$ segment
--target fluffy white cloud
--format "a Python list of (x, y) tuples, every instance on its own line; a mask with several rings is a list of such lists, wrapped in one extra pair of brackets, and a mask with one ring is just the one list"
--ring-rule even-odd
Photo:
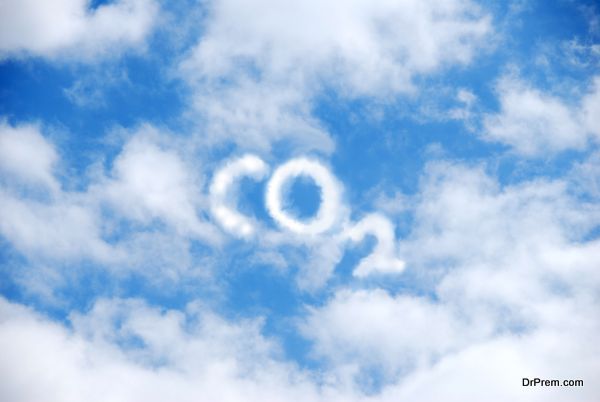
[(155, 138), (160, 134), (149, 126), (141, 129), (126, 143), (113, 164), (110, 178), (91, 189), (100, 198), (107, 201), (125, 217), (147, 224), (157, 219), (167, 223), (182, 233), (201, 237), (208, 241), (219, 241), (219, 233), (213, 226), (200, 219), (197, 211), (207, 208), (206, 201), (199, 191), (201, 184), (195, 180), (190, 171), (175, 150), (163, 149)]
[(432, 73), (446, 65), (468, 63), (491, 29), (490, 20), (478, 6), (468, 0), (422, 1), (351, 1), (305, 2), (260, 0), (241, 3), (230, 0), (216, 0), (210, 4), (204, 33), (198, 44), (181, 64), (181, 73), (196, 89), (194, 100), (197, 110), (202, 113), (212, 136), (225, 137), (247, 146), (263, 149), (282, 139), (291, 139), (300, 147), (318, 149), (327, 152), (332, 151), (332, 142), (312, 116), (312, 101), (326, 83), (344, 96), (374, 96), (382, 98), (413, 90), (413, 76)]
[[(58, 161), (58, 154), (53, 144), (43, 137), (38, 127), (33, 125), (21, 125), (13, 126), (3, 123), (0, 127), (0, 165), (4, 186), (0, 190), (0, 233), (25, 255), (52, 258), (79, 258), (83, 256), (92, 256), (97, 259), (106, 261), (111, 260), (115, 253), (109, 245), (100, 238), (99, 215), (88, 207), (84, 198), (61, 191), (54, 169)], [(41, 199), (30, 198), (21, 194), (23, 187), (29, 190), (34, 188), (46, 195)]]
[[(528, 402), (591, 402), (596, 399), (599, 391), (593, 381), (584, 380), (584, 387), (522, 387), (522, 378), (537, 378), (562, 381), (564, 380), (593, 378), (595, 372), (600, 368), (597, 362), (598, 349), (593, 340), (593, 333), (598, 330), (597, 321), (591, 325), (583, 324), (590, 319), (588, 315), (581, 316), (575, 307), (568, 312), (578, 314), (576, 329), (563, 327), (559, 330), (549, 330), (537, 331), (527, 334), (499, 336), (490, 341), (472, 345), (458, 353), (451, 354), (430, 369), (418, 370), (400, 384), (390, 387), (384, 391), (379, 399), (383, 402), (402, 400), (416, 400), (427, 402), (443, 400), (451, 402), (458, 401), (481, 401), (500, 402), (505, 400)], [(561, 319), (572, 322), (568, 316), (561, 314)]]
[(505, 77), (500, 80), (497, 89), (500, 102), (500, 109), (498, 113), (486, 115), (483, 120), (484, 138), (493, 141), (504, 143), (511, 146), (519, 153), (530, 156), (548, 154), (570, 149), (583, 149), (590, 139), (598, 141), (600, 137), (600, 123), (597, 111), (600, 106), (600, 78), (596, 77), (587, 92), (575, 103), (571, 103), (561, 98), (532, 87), (521, 80), (513, 77)]
[(569, 178), (576, 193), (588, 196), (593, 200), (600, 201), (600, 153), (598, 151), (588, 157), (587, 159), (575, 164), (572, 174)]
[[(595, 298), (600, 288), (600, 277), (597, 268), (600, 257), (600, 240), (585, 236), (600, 224), (600, 210), (597, 203), (577, 198), (565, 181), (533, 181), (503, 188), (480, 169), (442, 163), (430, 165), (414, 210), (415, 224), (410, 235), (399, 244), (407, 263), (404, 280), (412, 284), (414, 294), (390, 294), (382, 290), (340, 290), (322, 306), (312, 308), (301, 326), (303, 333), (314, 341), (316, 355), (326, 358), (334, 374), (348, 369), (351, 377), (359, 380), (373, 369), (382, 370), (385, 385), (379, 397), (383, 400), (447, 400), (592, 401), (600, 390), (596, 385), (579, 389), (558, 389), (535, 391), (521, 387), (521, 378), (592, 379), (599, 368), (600, 349), (594, 339), (600, 325)], [(573, 174), (586, 174), (586, 166)]]
[(51, 402), (85, 401), (163, 401), (173, 399), (181, 401), (215, 400), (226, 401), (311, 401), (320, 400), (317, 389), (303, 373), (280, 359), (277, 345), (260, 335), (261, 321), (230, 323), (197, 304), (189, 304), (185, 311), (164, 311), (135, 300), (99, 300), (89, 313), (71, 315), (72, 329), (50, 321), (21, 306), (0, 299), (0, 343), (3, 349), (0, 358), (0, 399), (21, 402), (43, 400)]
[(150, 127), (144, 127), (132, 134), (112, 163), (108, 176), (102, 171), (89, 175), (86, 189), (75, 191), (62, 189), (59, 178), (62, 171), (54, 166), (58, 164), (58, 154), (53, 144), (43, 137), (38, 127), (30, 125), (12, 126), (4, 124), (0, 133), (2, 159), (0, 163), (2, 183), (0, 190), (0, 234), (35, 265), (55, 265), (86, 259), (110, 266), (139, 266), (149, 273), (156, 273), (151, 267), (160, 265), (163, 276), (173, 276), (173, 269), (181, 270), (190, 265), (188, 246), (189, 241), (198, 240), (215, 245), (221, 240), (221, 232), (201, 216), (207, 214), (208, 203), (201, 194), (202, 185), (201, 173), (196, 175), (177, 151), (161, 145), (160, 132)]
[(290, 1), (282, 3), (269, 0), (259, 0), (242, 4), (228, 0), (219, 0), (212, 4), (206, 33), (188, 61), (196, 69), (195, 74), (198, 79), (206, 78), (210, 79), (242, 73), (244, 77), (255, 68), (269, 80), (287, 78), (290, 83), (298, 76), (330, 74), (332, 79), (352, 92), (367, 94), (406, 90), (410, 85), (411, 75), (435, 70), (445, 63), (465, 63), (470, 61), (474, 49), (490, 28), (489, 20), (474, 3), (466, 1), (448, 0), (443, 2), (423, 1), (388, 1), (368, 2), (364, 0), (319, 2), (313, 1), (298, 3)]
[(34, 185), (41, 185), (49, 188), (52, 190), (58, 190), (59, 185), (53, 175), (53, 170), (54, 166), (58, 160), (58, 155), (53, 145), (46, 140), (41, 134), (38, 127), (34, 125), (20, 125), (14, 126), (0, 120), (0, 169), (6, 176), (11, 175), (16, 175), (19, 179)]
[(64, 0), (39, 2), (34, 0), (8, 0), (0, 3), (0, 59), (13, 56), (31, 55), (53, 58), (60, 56), (72, 57), (76, 59), (90, 59), (100, 55), (114, 54), (116, 50), (141, 44), (152, 28), (158, 14), (158, 3), (153, 0), (118, 0), (91, 10), (88, 0)]
[(334, 364), (344, 366), (355, 366), (354, 369), (379, 367), (383, 368), (387, 379), (395, 377), (399, 371), (409, 372), (416, 367), (429, 366), (442, 356), (472, 342), (486, 332), (485, 323), (461, 322), (445, 305), (432, 302), (425, 297), (420, 298), (406, 295), (392, 296), (382, 290), (339, 291), (321, 308), (313, 308), (303, 327), (303, 332), (310, 338), (315, 339), (315, 354), (328, 357)]
[[(274, 143), (291, 140), (298, 151), (309, 150), (319, 150), (326, 153), (333, 152), (334, 143), (320, 123), (311, 114), (311, 107), (300, 85), (273, 84), (268, 82), (256, 82), (234, 76), (235, 81), (227, 85), (222, 85), (204, 80), (194, 84), (194, 98), (192, 102), (193, 113), (203, 117), (203, 140), (211, 144), (225, 140), (234, 141), (244, 149), (262, 152), (268, 151)], [(195, 72), (195, 65), (188, 62), (186, 70)]]
[(497, 181), (485, 174), (480, 167), (471, 168), (444, 163), (429, 165), (415, 213), (416, 224), (409, 238), (402, 242), (401, 250), (412, 255), (413, 263), (432, 264), (441, 261), (449, 261), (453, 263), (478, 263), (488, 261), (504, 261), (508, 267), (515, 264), (506, 262), (517, 253), (532, 257), (543, 248), (560, 250), (600, 222), (597, 204), (579, 200), (569, 194), (567, 180), (538, 180), (501, 188)]
[[(0, 191), (1, 218), (0, 234), (33, 264), (32, 270), (44, 269), (50, 273), (50, 268), (86, 259), (127, 272), (135, 266), (150, 276), (176, 279), (192, 265), (189, 247), (194, 240), (215, 247), (215, 254), (224, 239), (223, 233), (209, 221), (209, 199), (203, 192), (205, 186), (202, 169), (197, 162), (191, 161), (183, 148), (167, 140), (160, 131), (146, 125), (130, 133), (115, 158), (105, 167), (100, 161), (88, 170), (86, 187), (78, 191), (62, 189), (59, 178), (65, 169), (57, 169), (58, 153), (52, 143), (45, 139), (37, 127), (4, 125), (1, 139), (6, 158), (1, 161), (3, 187)], [(343, 243), (338, 237), (328, 235), (314, 238), (273, 230), (257, 225), (260, 232), (255, 244), (259, 253), (276, 253), (283, 247), (290, 246), (308, 251), (292, 261), (302, 267), (299, 281), (307, 288), (317, 288), (326, 283), (343, 253)], [(252, 167), (252, 173), (262, 177), (269, 171), (265, 163), (251, 157), (241, 167), (234, 164), (215, 176), (211, 192), (213, 214), (224, 206), (234, 207), (226, 190), (236, 175)], [(324, 186), (326, 201), (318, 217), (327, 227), (341, 222), (348, 210), (341, 202), (341, 185), (319, 164), (316, 172), (319, 182)], [(27, 275), (27, 284), (40, 289), (39, 281), (30, 282), (32, 275)], [(235, 231), (240, 227), (225, 227)], [(45, 186), (52, 191), (43, 191)]]
[[(597, 263), (600, 258), (599, 240), (586, 240), (586, 234), (600, 223), (598, 205), (574, 197), (565, 181), (533, 181), (503, 188), (480, 169), (444, 163), (429, 166), (414, 208), (415, 224), (410, 236), (399, 244), (407, 265), (405, 281), (415, 280), (415, 294), (404, 293), (392, 294), (380, 289), (339, 289), (321, 306), (309, 307), (307, 317), (299, 317), (303, 334), (313, 342), (313, 355), (326, 362), (323, 371), (301, 372), (279, 354), (276, 344), (261, 336), (260, 320), (232, 324), (194, 303), (182, 311), (157, 310), (139, 301), (100, 300), (88, 314), (71, 314), (71, 329), (3, 300), (0, 304), (0, 345), (5, 345), (0, 356), (0, 396), (13, 401), (46, 400), (162, 400), (175, 394), (178, 400), (258, 400), (347, 401), (444, 400), (591, 401), (600, 390), (592, 381), (599, 368), (596, 335), (600, 327), (595, 302), (600, 286)], [(340, 241), (329, 243), (321, 240), (306, 243), (315, 259), (309, 273), (326, 278), (341, 256)], [(583, 388), (528, 389), (521, 386), (521, 378), (582, 379), (587, 383)], [(369, 396), (363, 393), (364, 382), (374, 371), (382, 376), (381, 389)], [(574, 170), (573, 175), (584, 175), (592, 160)]]
[(21, 252), (30, 258), (73, 259), (88, 257), (106, 262), (113, 261), (120, 253), (101, 238), (100, 216), (83, 201), (69, 196), (61, 197), (48, 203), (35, 200), (21, 198), (0, 190), (0, 233), (7, 239)]

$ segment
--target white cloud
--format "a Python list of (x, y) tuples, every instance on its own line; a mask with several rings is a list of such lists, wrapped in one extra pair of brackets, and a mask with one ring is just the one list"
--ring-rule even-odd
[(491, 29), (490, 18), (474, 3), (462, 0), (430, 1), (366, 1), (362, 0), (321, 2), (317, 1), (302, 2), (262, 0), (241, 3), (230, 0), (217, 0), (210, 4), (204, 33), (198, 44), (181, 64), (181, 73), (195, 88), (194, 102), (197, 111), (202, 113), (211, 135), (236, 141), (244, 146), (266, 149), (274, 142), (290, 138), (297, 146), (331, 152), (333, 143), (312, 116), (312, 102), (325, 86), (332, 87), (344, 97), (373, 96), (383, 99), (413, 90), (413, 76), (433, 73), (447, 65), (468, 63)]
[(317, 389), (304, 374), (280, 359), (277, 345), (260, 335), (261, 321), (228, 322), (197, 304), (189, 304), (185, 311), (163, 311), (136, 300), (99, 300), (88, 314), (72, 314), (72, 330), (50, 321), (21, 306), (0, 299), (0, 343), (2, 350), (0, 361), (0, 399), (21, 402), (38, 400), (67, 402), (72, 401), (163, 401), (173, 399), (180, 401), (314, 401), (319, 400)]
[(327, 132), (315, 118), (311, 116), (311, 108), (302, 90), (292, 85), (277, 85), (267, 82), (255, 82), (247, 80), (241, 80), (236, 76), (237, 83), (212, 88), (210, 84), (203, 81), (194, 85), (193, 114), (203, 116), (204, 124), (202, 140), (212, 144), (225, 140), (232, 140), (244, 149), (260, 152), (268, 151), (273, 144), (287, 140), (291, 140), (298, 151), (318, 150), (327, 153), (333, 152), (334, 143)]
[(0, 169), (7, 175), (14, 175), (30, 184), (44, 186), (54, 191), (58, 190), (59, 185), (53, 175), (53, 170), (58, 160), (58, 155), (54, 146), (44, 138), (40, 132), (38, 127), (30, 124), (14, 126), (0, 120)]
[(164, 149), (151, 137), (159, 135), (151, 126), (140, 129), (124, 146), (112, 165), (111, 178), (101, 182), (91, 190), (98, 197), (108, 202), (125, 217), (148, 225), (157, 219), (164, 221), (184, 235), (198, 236), (207, 241), (218, 241), (220, 236), (214, 226), (200, 219), (197, 211), (207, 208), (206, 201), (199, 191), (201, 184), (194, 180), (194, 177), (175, 150)]
[(573, 171), (570, 178), (571, 184), (577, 194), (581, 194), (589, 196), (596, 201), (600, 200), (600, 152), (597, 151), (586, 159), (580, 162), (575, 164)]
[(153, 0), (121, 0), (104, 5), (92, 10), (87, 0), (64, 0), (39, 2), (34, 0), (9, 0), (0, 3), (0, 59), (15, 56), (29, 55), (53, 58), (65, 56), (81, 60), (91, 59), (103, 55), (113, 54), (117, 50), (142, 44), (155, 22), (158, 12), (158, 4)]
[(77, 197), (61, 196), (57, 199), (48, 203), (34, 200), (23, 199), (0, 190), (0, 232), (22, 253), (30, 258), (71, 259), (77, 259), (87, 257), (107, 262), (113, 261), (120, 253), (101, 238), (100, 219), (99, 215), (84, 202), (78, 201)]
[[(143, 126), (131, 133), (105, 170), (101, 159), (87, 174), (85, 187), (77, 191), (62, 189), (57, 177), (65, 172), (54, 167), (59, 163), (56, 147), (44, 138), (35, 126), (6, 126), (1, 137), (7, 157), (2, 162), (3, 186), (0, 192), (1, 216), (0, 232), (31, 264), (30, 272), (23, 275), (24, 284), (51, 294), (47, 287), (41, 286), (33, 273), (44, 267), (45, 276), (60, 286), (61, 267), (84, 259), (114, 270), (115, 275), (128, 274), (132, 269), (142, 270), (151, 283), (199, 276), (190, 255), (192, 242), (198, 241), (210, 247), (218, 254), (224, 235), (208, 218), (211, 201), (204, 193), (204, 174), (197, 154), (190, 155), (152, 126)], [(336, 236), (305, 236), (269, 229), (253, 221), (259, 233), (256, 244), (258, 253), (279, 253), (281, 247), (289, 246), (307, 250), (307, 254), (294, 260), (301, 268), (298, 281), (303, 288), (317, 288), (326, 284), (343, 252), (342, 242)], [(346, 207), (341, 204), (341, 185), (319, 164), (313, 172), (324, 189), (326, 201), (319, 214), (319, 228), (341, 223), (346, 213)], [(235, 175), (243, 172), (234, 167), (236, 171), (227, 170), (224, 177), (215, 176), (211, 192), (213, 210), (223, 201), (225, 206), (234, 207), (227, 190)], [(248, 161), (260, 178), (267, 173), (267, 166), (252, 159)], [(29, 183), (36, 189), (42, 188), (39, 184), (50, 186), (51, 192), (31, 192), (22, 186)], [(242, 217), (241, 225), (248, 222)]]
[(500, 102), (500, 113), (485, 115), (483, 122), (483, 138), (493, 141), (507, 144), (514, 148), (516, 152), (528, 156), (542, 155), (572, 149), (584, 149), (590, 139), (597, 141), (600, 133), (600, 122), (597, 117), (597, 111), (600, 104), (600, 90), (599, 79), (595, 78), (587, 93), (574, 104), (551, 94), (543, 92), (514, 77), (505, 77), (500, 80), (497, 89)]
[(323, 288), (333, 276), (335, 268), (342, 258), (344, 254), (344, 248), (342, 243), (339, 238), (328, 235), (323, 235), (309, 239), (303, 239), (303, 242), (297, 241), (292, 245), (298, 248), (301, 255), (298, 259), (298, 263), (300, 270), (298, 273), (297, 282), (300, 289), (307, 291), (315, 291)]
[[(401, 251), (413, 265), (435, 267), (463, 265), (475, 266), (491, 264), (517, 269), (516, 264), (525, 264), (523, 273), (536, 269), (550, 269), (547, 265), (541, 267), (539, 257), (542, 252), (578, 249), (577, 239), (600, 223), (599, 209), (597, 204), (579, 200), (569, 193), (568, 182), (561, 180), (535, 180), (503, 188), (492, 178), (485, 174), (481, 168), (472, 168), (446, 163), (429, 165), (415, 212), (415, 224), (410, 236), (399, 244)], [(533, 259), (530, 265), (526, 259)]]
[(434, 70), (445, 63), (465, 63), (469, 61), (475, 48), (490, 29), (489, 18), (484, 16), (479, 8), (471, 2), (450, 0), (442, 2), (407, 1), (400, 3), (389, 1), (369, 2), (360, 0), (330, 2), (326, 5), (314, 1), (299, 3), (289, 1), (284, 3), (262, 0), (241, 4), (228, 0), (213, 3), (207, 31), (192, 55), (197, 77), (215, 78), (247, 72), (247, 68), (255, 67), (269, 78), (282, 78), (291, 73), (291, 81), (299, 75), (329, 74), (352, 92), (368, 94), (407, 90), (411, 75)]
[[(600, 391), (593, 381), (584, 380), (584, 387), (522, 387), (522, 378), (535, 378), (564, 380), (593, 378), (595, 372), (600, 368), (596, 360), (588, 354), (598, 355), (598, 349), (591, 340), (590, 332), (599, 330), (597, 326), (585, 328), (585, 334), (581, 334), (581, 327), (577, 327), (575, 335), (564, 327), (559, 331), (541, 331), (525, 335), (509, 336), (500, 336), (491, 341), (473, 345), (460, 352), (449, 356), (431, 369), (418, 371), (397, 386), (388, 388), (381, 397), (380, 401), (415, 400), (430, 402), (442, 400), (451, 402), (456, 401), (481, 401), (500, 402), (505, 400), (528, 402), (593, 402)], [(578, 318), (588, 320), (587, 316)]]
[(393, 297), (381, 289), (374, 290), (340, 291), (321, 308), (313, 308), (303, 327), (303, 331), (307, 336), (315, 341), (315, 354), (329, 358), (335, 365), (354, 365), (358, 368), (383, 367), (388, 381), (395, 378), (399, 372), (410, 372), (417, 367), (431, 365), (444, 355), (470, 343), (486, 332), (485, 323), (462, 321), (447, 306), (429, 301), (426, 297), (416, 297), (400, 295)]
[[(412, 292), (393, 295), (381, 290), (340, 290), (322, 306), (309, 308), (311, 314), (300, 324), (304, 334), (315, 342), (315, 354), (328, 359), (330, 372), (335, 376), (348, 369), (355, 382), (374, 369), (382, 369), (385, 386), (375, 400), (443, 400), (591, 401), (600, 390), (596, 385), (583, 389), (530, 390), (521, 386), (521, 378), (582, 379), (595, 378), (600, 352), (594, 336), (600, 327), (596, 304), (600, 283), (597, 262), (600, 258), (600, 240), (586, 239), (588, 233), (600, 224), (600, 210), (598, 204), (573, 197), (566, 182), (537, 180), (503, 188), (479, 168), (440, 163), (429, 166), (414, 208), (414, 226), (409, 236), (400, 242), (400, 249), (407, 262), (404, 280), (411, 285)], [(588, 165), (572, 174), (586, 174)]]
[[(71, 316), (73, 329), (51, 322), (19, 306), (0, 301), (0, 397), (11, 401), (48, 400), (162, 400), (176, 396), (178, 400), (269, 400), (346, 400), (394, 401), (399, 400), (485, 400), (491, 393), (496, 400), (589, 401), (600, 391), (591, 381), (599, 368), (597, 297), (600, 285), (597, 263), (600, 259), (600, 242), (586, 237), (600, 222), (600, 210), (595, 198), (576, 198), (571, 188), (579, 183), (593, 195), (598, 164), (594, 155), (573, 170), (566, 180), (536, 180), (503, 187), (480, 168), (442, 163), (429, 165), (413, 208), (415, 224), (409, 236), (396, 245), (388, 219), (370, 217), (354, 234), (357, 241), (370, 229), (384, 239), (389, 255), (401, 255), (407, 262), (404, 281), (416, 280), (414, 291), (423, 294), (391, 294), (380, 289), (336, 291), (322, 306), (311, 307), (302, 327), (304, 335), (314, 341), (314, 354), (328, 361), (324, 372), (303, 373), (277, 355), (277, 347), (263, 338), (259, 321), (232, 324), (194, 304), (183, 311), (161, 311), (135, 301), (100, 301), (89, 314)], [(30, 199), (15, 193), (11, 187), (0, 192), (0, 230), (27, 257), (76, 258), (86, 256), (106, 262), (108, 256), (120, 255), (103, 238), (103, 224), (99, 206), (109, 206), (119, 222), (124, 218), (148, 225), (159, 219), (178, 233), (160, 228), (158, 237), (141, 229), (139, 244), (120, 244), (129, 256), (143, 254), (153, 260), (167, 237), (180, 244), (201, 229), (198, 211), (207, 206), (196, 191), (203, 186), (180, 153), (144, 130), (131, 136), (111, 166), (109, 177), (94, 178), (89, 190), (81, 193), (58, 190), (47, 200)], [(292, 236), (266, 232), (259, 240), (274, 248), (287, 243), (307, 248), (305, 269), (299, 273), (301, 286), (323, 285), (342, 256), (342, 242), (334, 236)], [(31, 174), (18, 159), (3, 163), (3, 172), (25, 182), (58, 184), (53, 167), (57, 161), (55, 147), (29, 125), (23, 138), (9, 135), (22, 126), (7, 127), (9, 142), (25, 156), (43, 155)], [(585, 379), (586, 387), (579, 389), (527, 389), (520, 386), (521, 377)], [(385, 373), (381, 391), (366, 398), (357, 383), (374, 368)], [(346, 216), (339, 189), (326, 210), (334, 216)], [(320, 182), (339, 185), (316, 166)], [(299, 159), (293, 174), (306, 173), (306, 160)], [(218, 181), (223, 191), (234, 176)], [(250, 163), (259, 174), (262, 166)]]
[[(102, 170), (86, 176), (85, 188), (78, 191), (62, 189), (57, 176), (66, 173), (57, 167), (59, 160), (54, 144), (45, 139), (35, 126), (28, 125), (12, 126), (4, 125), (0, 133), (1, 153), (5, 153), (0, 164), (2, 179), (0, 190), (0, 234), (27, 259), (33, 273), (42, 268), (55, 273), (42, 276), (60, 278), (62, 266), (83, 260), (95, 262), (111, 269), (142, 269), (148, 276), (176, 279), (181, 272), (191, 266), (189, 246), (191, 241), (199, 241), (216, 246), (222, 239), (222, 233), (208, 221), (208, 202), (202, 194), (202, 173), (194, 171), (177, 150), (161, 145), (161, 134), (151, 127), (143, 127), (132, 134), (112, 163), (109, 177)], [(41, 289), (33, 275), (23, 273), (25, 283)]]
[[(58, 154), (53, 144), (44, 138), (37, 126), (31, 125), (21, 125), (13, 126), (3, 123), (0, 127), (0, 166), (5, 187), (0, 189), (0, 233), (25, 255), (52, 258), (80, 258), (84, 256), (92, 256), (98, 260), (110, 261), (116, 252), (100, 238), (99, 215), (87, 206), (83, 197), (61, 191), (60, 184), (55, 175), (55, 166), (58, 162)], [(44, 200), (31, 199), (20, 194), (23, 186), (27, 188), (51, 191)]]

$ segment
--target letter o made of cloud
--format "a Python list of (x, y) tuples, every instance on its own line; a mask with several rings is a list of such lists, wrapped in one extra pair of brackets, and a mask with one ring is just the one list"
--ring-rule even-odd
[[(340, 187), (336, 179), (327, 168), (317, 161), (305, 158), (295, 158), (278, 167), (272, 176), (268, 184), (266, 194), (266, 204), (268, 212), (279, 225), (297, 234), (315, 235), (328, 230), (336, 222), (340, 208)], [(284, 186), (289, 180), (302, 175), (311, 177), (321, 189), (321, 204), (315, 217), (306, 221), (299, 220), (285, 212), (282, 203)]]

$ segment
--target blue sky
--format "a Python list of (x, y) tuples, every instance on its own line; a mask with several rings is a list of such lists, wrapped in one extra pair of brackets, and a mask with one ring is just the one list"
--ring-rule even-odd
[[(0, 8), (0, 400), (15, 401), (403, 401), (594, 401), (600, 398), (600, 386), (593, 381), (600, 370), (600, 348), (595, 341), (600, 325), (600, 9), (594, 1), (426, 1), (408, 0), (303, 2), (214, 0), (170, 3), (157, 0), (59, 1), (8, 0)], [(521, 385), (522, 378), (584, 379), (584, 388), (528, 388)]]

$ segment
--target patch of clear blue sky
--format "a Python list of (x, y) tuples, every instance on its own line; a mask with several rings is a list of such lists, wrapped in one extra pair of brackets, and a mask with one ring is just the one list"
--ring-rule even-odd
[[(523, 77), (544, 89), (561, 80), (584, 82), (597, 71), (597, 64), (576, 68), (561, 60), (560, 42), (576, 39), (585, 44), (598, 40), (598, 33), (589, 32), (583, 8), (595, 6), (593, 1), (525, 2), (525, 10), (511, 17), (504, 2), (488, 2), (501, 37), (500, 44), (478, 54), (469, 66), (444, 69), (434, 76), (416, 78), (416, 84), (434, 99), (400, 97), (394, 102), (385, 104), (369, 99), (344, 99), (332, 88), (323, 91), (314, 101), (314, 114), (336, 140), (336, 150), (328, 160), (334, 173), (345, 185), (347, 201), (355, 217), (372, 211), (375, 189), (390, 193), (397, 190), (410, 195), (418, 191), (419, 178), (427, 161), (441, 157), (432, 150), (432, 143), (441, 149), (444, 158), (467, 163), (485, 163), (488, 170), (506, 185), (540, 176), (559, 177), (585, 155), (575, 152), (565, 153), (557, 157), (528, 160), (506, 155), (504, 147), (483, 142), (458, 121), (415, 119), (420, 105), (426, 99), (443, 108), (453, 102), (448, 96), (435, 100), (436, 87), (466, 88), (478, 96), (480, 111), (494, 111), (499, 107), (493, 91), (494, 82), (511, 65), (518, 66)], [(13, 123), (36, 121), (60, 135), (56, 137), (68, 167), (80, 175), (98, 154), (115, 154), (118, 150), (106, 145), (102, 139), (115, 127), (133, 128), (141, 122), (148, 122), (185, 136), (189, 127), (182, 115), (190, 96), (184, 84), (168, 75), (168, 68), (193, 35), (188, 35), (178, 49), (173, 48), (166, 31), (160, 31), (151, 38), (148, 53), (121, 57), (100, 65), (52, 63), (38, 59), (9, 60), (0, 63), (0, 114)], [(302, 314), (305, 304), (321, 303), (339, 285), (352, 285), (351, 267), (373, 247), (373, 238), (347, 251), (328, 287), (315, 293), (300, 291), (293, 280), (294, 270), (282, 271), (247, 260), (250, 245), (234, 240), (226, 266), (219, 270), (217, 280), (226, 292), (209, 303), (231, 318), (264, 315), (267, 334), (279, 336), (289, 356), (304, 365), (314, 364), (307, 355), (308, 343), (296, 333), (293, 318)], [(165, 307), (181, 308), (194, 297), (209, 300), (216, 297), (200, 283), (173, 282), (165, 286), (155, 286), (144, 276), (130, 274), (114, 278), (106, 271), (84, 262), (62, 267), (65, 272), (74, 271), (58, 291), (68, 302), (64, 305), (47, 305), (23, 292), (16, 280), (21, 268), (36, 263), (25, 259), (3, 241), (0, 245), (0, 292), (11, 299), (35, 304), (37, 308), (62, 319), (71, 309), (86, 310), (97, 297), (141, 297)], [(264, 184), (242, 181), (240, 207), (272, 225), (264, 208)], [(318, 194), (309, 182), (300, 181), (292, 185), (290, 208), (304, 218), (315, 212)], [(74, 86), (78, 80), (100, 90), (103, 100), (100, 105), (77, 106), (67, 97), (65, 90)], [(386, 278), (371, 280), (374, 285), (383, 286), (393, 293), (403, 291), (429, 294), (410, 275), (398, 279)], [(559, 55), (543, 70), (533, 58), (543, 46), (555, 46)], [(200, 261), (212, 251), (193, 241), (190, 245), (194, 258)], [(225, 145), (213, 155), (242, 151)], [(178, 6), (171, 11), (176, 15), (184, 9)], [(408, 219), (402, 233), (410, 231)], [(373, 115), (374, 106), (380, 113), (378, 118)], [(115, 74), (114, 81), (105, 79)]]

